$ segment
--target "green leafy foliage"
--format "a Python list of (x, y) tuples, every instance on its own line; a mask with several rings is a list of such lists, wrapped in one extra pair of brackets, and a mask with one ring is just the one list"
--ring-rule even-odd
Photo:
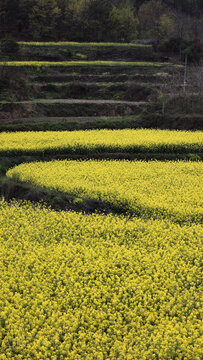
[(6, 56), (16, 56), (18, 54), (19, 50), (19, 44), (10, 36), (8, 36), (1, 40), (0, 45), (0, 51), (1, 55)]
[(55, 0), (40, 0), (38, 1), (37, 1), (31, 12), (30, 17), (30, 25), (33, 32), (33, 37), (36, 39), (44, 38), (48, 38), (52, 37), (55, 31), (58, 19), (59, 19), (60, 14), (60, 10)]
[(129, 41), (134, 39), (137, 38), (138, 34), (138, 21), (135, 17), (134, 15), (134, 11), (131, 3), (128, 2), (126, 3), (123, 2), (119, 8), (115, 6), (113, 8), (110, 14), (110, 21), (112, 25), (112, 35), (114, 39), (114, 40), (118, 40), (123, 39), (123, 41)]
[[(1, 0), (0, 5), (0, 22), (2, 26), (1, 31), (4, 34), (10, 33), (15, 34), (16, 38), (45, 39), (75, 40), (80, 41), (97, 41), (114, 40), (120, 37), (126, 40), (130, 40), (138, 36), (142, 38), (158, 36), (161, 37), (166, 35), (170, 29), (169, 19), (172, 13), (175, 14), (177, 23), (188, 14), (192, 24), (198, 23), (199, 16), (203, 11), (202, 0), (181, 0), (177, 1), (171, 0), (150, 0), (146, 1), (142, 0), (117, 1), (113, 0), (15, 0)], [(183, 35), (191, 37), (190, 31), (185, 30)], [(197, 26), (199, 33), (201, 32), (201, 26)], [(162, 24), (163, 20), (162, 16), (165, 16), (165, 23)], [(159, 24), (161, 24), (161, 31), (159, 31)], [(185, 25), (188, 20), (183, 20)]]

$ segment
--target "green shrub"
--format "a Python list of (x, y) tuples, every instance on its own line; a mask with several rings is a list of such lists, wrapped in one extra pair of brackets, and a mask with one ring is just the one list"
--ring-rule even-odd
[(202, 53), (201, 47), (199, 44), (195, 44), (194, 40), (189, 40), (183, 39), (179, 37), (175, 37), (168, 39), (161, 42), (158, 47), (158, 50), (167, 53), (179, 54), (182, 56), (182, 60), (184, 60), (186, 54), (188, 56), (188, 60), (191, 61), (198, 61), (201, 59)]
[(19, 51), (19, 45), (13, 38), (9, 36), (7, 36), (1, 41), (0, 46), (0, 51), (3, 56), (10, 56), (17, 55)]

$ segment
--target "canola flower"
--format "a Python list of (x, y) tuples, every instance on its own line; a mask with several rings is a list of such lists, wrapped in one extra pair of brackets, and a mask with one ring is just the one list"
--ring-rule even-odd
[(202, 227), (198, 224), (180, 226), (169, 221), (147, 220), (109, 215), (84, 215), (72, 212), (58, 212), (28, 203), (20, 204), (14, 202), (9, 204), (2, 200), (0, 204), (0, 354), (1, 360), (20, 359), (32, 360), (63, 359), (114, 360), (118, 359), (135, 360), (167, 359), (201, 360), (203, 354), (201, 344), (201, 300), (200, 285), (201, 243)]
[(25, 42), (21, 41), (20, 40), (19, 45), (28, 46), (61, 46), (76, 47), (76, 46), (80, 48), (83, 47), (111, 47), (127, 48), (141, 48), (139, 47), (146, 48), (150, 48), (153, 46), (144, 44), (124, 43), (101, 43), (103, 42), (98, 43), (92, 42), (88, 43), (70, 42), (65, 42), (67, 41), (61, 42), (63, 41), (55, 42)]
[(193, 152), (202, 153), (203, 145), (203, 132), (199, 131), (192, 132), (186, 131), (141, 129), (107, 130), (102, 130), (70, 131), (22, 132), (8, 133), (4, 132), (0, 133), (0, 154), (28, 154), (39, 153), (44, 154), (49, 153), (66, 152), (78, 154), (91, 154), (107, 152), (117, 153), (121, 152), (135, 153), (139, 152), (168, 153), (195, 153)]
[(100, 60), (96, 61), (0, 61), (0, 66), (15, 67), (55, 67), (59, 66), (61, 67), (65, 67), (98, 66), (105, 66), (116, 67), (114, 66), (123, 67), (121, 66), (128, 67), (163, 67), (167, 66), (178, 67), (182, 67), (182, 65), (176, 65), (171, 63), (151, 62), (139, 62), (117, 61), (103, 61)]
[(108, 204), (112, 209), (127, 212), (146, 217), (152, 216), (156, 218), (164, 217), (168, 217), (175, 221), (184, 222), (193, 221), (197, 222), (203, 220), (203, 164), (200, 162), (186, 162), (182, 161), (174, 162), (165, 162), (154, 161), (150, 162), (134, 161), (96, 161), (92, 160), (86, 161), (57, 161), (28, 163), (19, 165), (8, 171), (6, 176), (25, 182), (30, 182), (41, 187), (45, 187), (67, 193), (82, 198), (87, 198), (100, 200)]

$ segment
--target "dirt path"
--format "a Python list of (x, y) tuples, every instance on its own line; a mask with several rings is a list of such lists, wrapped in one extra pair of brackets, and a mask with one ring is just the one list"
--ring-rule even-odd
[[(57, 82), (59, 81), (53, 82), (30, 82), (29, 85), (32, 86), (36, 86), (40, 87), (52, 85), (57, 87), (74, 86), (74, 85), (87, 86), (108, 87), (106, 88), (113, 86), (115, 87), (118, 86), (122, 85), (126, 86), (132, 84), (133, 84), (136, 82), (129, 80), (125, 81), (113, 82), (108, 81), (104, 82), (91, 82), (79, 81), (75, 82), (69, 81), (71, 82)], [(155, 87), (160, 86), (163, 84), (159, 83), (149, 83), (150, 85), (150, 87)], [(139, 81), (135, 83), (137, 84), (135, 85), (142, 85), (143, 83)]]
[(20, 104), (54, 104), (58, 103), (65, 104), (122, 104), (139, 106), (140, 105), (146, 104), (147, 103), (142, 101), (138, 102), (132, 101), (112, 100), (96, 100), (76, 99), (34, 99), (36, 100), (22, 101), (15, 102), (13, 103)]

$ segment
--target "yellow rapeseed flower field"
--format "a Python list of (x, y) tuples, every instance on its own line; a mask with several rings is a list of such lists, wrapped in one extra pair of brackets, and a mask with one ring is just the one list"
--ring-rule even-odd
[(129, 43), (109, 43), (111, 42), (106, 43), (98, 42), (100, 43), (94, 42), (83, 43), (77, 42), (69, 42), (65, 41), (51, 42), (32, 42), (34, 41), (28, 42), (21, 41), (20, 40), (19, 45), (28, 46), (28, 47), (33, 46), (59, 46), (78, 47), (111, 47), (131, 48), (144, 48), (153, 47), (150, 45), (141, 44)]
[[(203, 166), (201, 162), (117, 161), (66, 161), (36, 162), (17, 166), (7, 172), (7, 176), (23, 181), (74, 195), (77, 201), (87, 198), (97, 199), (108, 204), (112, 210), (131, 213), (126, 215), (115, 215), (87, 214), (52, 210), (47, 207), (27, 202), (23, 203), (0, 201), (0, 359), (73, 360), (149, 360), (154, 359), (200, 360), (203, 356), (201, 337), (201, 257), (203, 231), (201, 223), (202, 217), (202, 178)], [(203, 137), (202, 132), (143, 130), (102, 130), (63, 132), (38, 132), (0, 133), (0, 155), (73, 153), (77, 154), (114, 153), (172, 153), (197, 154), (202, 153)]]
[(203, 166), (202, 162), (186, 162), (182, 161), (174, 162), (166, 162), (154, 161), (150, 162), (136, 161), (128, 161), (124, 160), (120, 161), (97, 161), (93, 160), (85, 161), (66, 161), (61, 161), (39, 162), (22, 164), (8, 171), (7, 176), (23, 181), (28, 181), (34, 184), (63, 192), (83, 198), (87, 198), (100, 200), (108, 204), (114, 210), (119, 210), (132, 213), (146, 217), (152, 216), (155, 218), (168, 217), (175, 221), (182, 222), (187, 222), (189, 221), (198, 222), (203, 220)]
[(182, 65), (176, 65), (172, 63), (150, 62), (145, 61), (140, 62), (118, 61), (104, 61), (100, 60), (90, 61), (86, 61), (82, 60), (84, 61), (0, 61), (0, 66), (15, 67), (33, 67), (37, 68), (42, 67), (68, 67), (95, 66), (122, 67), (162, 67), (166, 66), (177, 67), (182, 67)]
[[(0, 202), (0, 359), (73, 360), (132, 360), (171, 359), (198, 360), (202, 359), (201, 333), (200, 272), (202, 227), (198, 224), (180, 226), (167, 220), (147, 220), (109, 215), (87, 215), (71, 212), (56, 212), (47, 208), (27, 203), (23, 204)], [(190, 177), (189, 171), (185, 169), (186, 177)]]
[(116, 153), (121, 152), (137, 153), (135, 152), (166, 153), (183, 153), (202, 152), (203, 146), (203, 132), (199, 131), (192, 132), (190, 131), (181, 131), (142, 129), (105, 130), (68, 131), (26, 132), (7, 133), (5, 132), (0, 133), (0, 154), (34, 153), (38, 152), (45, 153), (67, 152), (72, 153), (86, 154), (88, 153), (92, 154), (104, 152), (111, 152)]

